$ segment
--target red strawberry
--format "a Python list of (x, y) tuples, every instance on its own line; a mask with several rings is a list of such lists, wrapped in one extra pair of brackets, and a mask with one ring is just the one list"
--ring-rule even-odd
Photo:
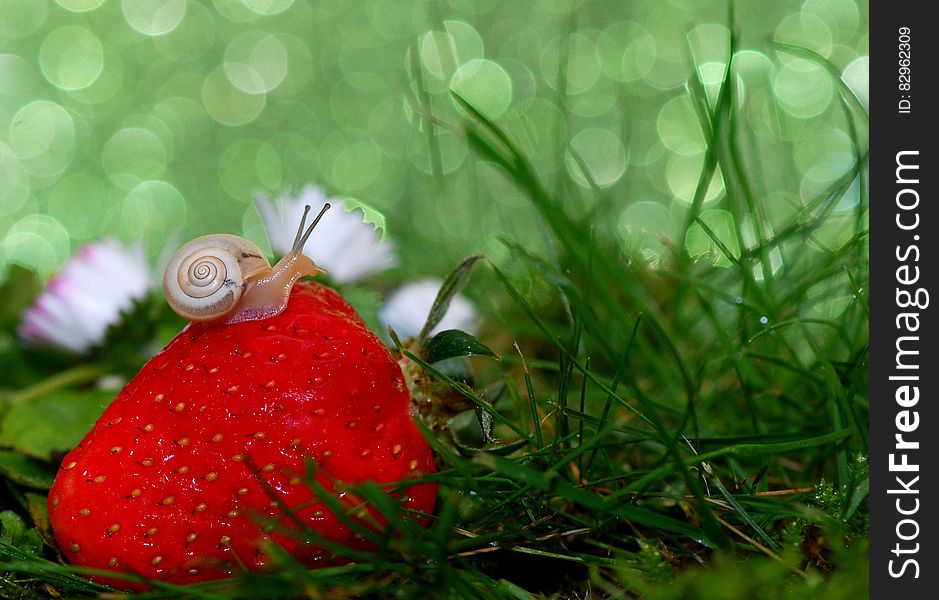
[[(264, 542), (273, 540), (311, 567), (337, 563), (329, 552), (259, 523), (259, 517), (282, 517), (284, 505), (320, 535), (349, 547), (368, 548), (304, 484), (305, 460), (316, 461), (316, 480), (332, 491), (334, 480), (346, 483), (402, 481), (434, 470), (431, 452), (412, 422), (409, 395), (400, 369), (379, 339), (370, 333), (351, 307), (337, 293), (313, 282), (295, 284), (285, 311), (274, 317), (231, 324), (191, 323), (124, 388), (80, 445), (66, 456), (49, 495), (49, 510), (56, 538), (65, 556), (76, 565), (138, 574), (179, 584), (224, 577), (241, 567), (259, 569), (265, 566)], [(437, 486), (419, 483), (396, 492), (404, 507), (427, 513), (433, 511)], [(277, 527), (296, 527), (291, 518), (283, 518)], [(129, 583), (110, 580), (125, 588)]]

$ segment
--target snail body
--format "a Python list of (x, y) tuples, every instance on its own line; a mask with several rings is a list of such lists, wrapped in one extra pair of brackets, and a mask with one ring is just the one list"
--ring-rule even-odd
[(246, 239), (226, 234), (213, 234), (194, 239), (183, 246), (171, 259), (164, 273), (163, 288), (168, 304), (176, 313), (190, 321), (219, 321), (226, 324), (268, 318), (281, 313), (286, 307), (292, 286), (302, 276), (313, 276), (324, 271), (301, 251), (313, 229), (330, 206), (328, 202), (310, 226), (304, 230), (307, 215), (311, 207), (307, 206), (292, 249), (272, 267), (258, 247)]

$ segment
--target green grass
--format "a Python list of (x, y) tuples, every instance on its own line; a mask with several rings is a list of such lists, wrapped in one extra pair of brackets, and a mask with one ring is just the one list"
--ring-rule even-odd
[[(400, 509), (375, 485), (356, 489), (394, 524), (387, 535), (375, 537), (379, 551), (356, 556), (350, 565), (310, 571), (280, 555), (272, 572), (184, 588), (156, 585), (146, 598), (366, 597), (385, 598), (856, 598), (867, 596), (867, 258), (865, 113), (848, 88), (839, 86), (844, 121), (854, 140), (856, 166), (783, 220), (770, 218), (765, 183), (758, 178), (761, 156), (748, 137), (746, 117), (728, 71), (715, 101), (709, 103), (704, 84), (693, 76), (686, 88), (708, 145), (697, 190), (677, 242), (663, 245), (654, 265), (632, 248), (604, 215), (604, 190), (595, 183), (586, 202), (568, 181), (546, 182), (512, 136), (455, 93), (463, 117), (449, 121), (424, 106), (427, 127), (448, 127), (466, 138), (478, 161), (493, 165), (530, 201), (532, 219), (544, 230), (543, 250), (505, 238), (509, 259), (499, 264), (485, 259), (462, 265), (448, 283), (465, 289), (496, 307), (479, 339), (500, 356), (471, 358), (475, 390), (454, 374), (450, 363), (425, 362), (428, 345), (397, 343), (410, 373), (424, 372), (422, 392), (436, 397), (444, 414), (450, 404), (488, 415), (492, 439), (475, 448), (425, 426), (424, 433), (438, 455), (439, 504), (428, 529), (394, 517)], [(41, 495), (44, 478), (22, 479), (23, 468), (2, 468), (13, 509), (0, 544), (0, 596), (15, 598), (97, 595), (102, 589), (83, 580), (28, 534), (38, 516), (28, 497)], [(737, 224), (729, 236), (704, 217), (703, 201), (714, 177), (723, 177), (724, 192), (718, 203)], [(847, 217), (838, 204), (856, 179), (861, 185), (860, 204)], [(821, 228), (850, 228), (836, 247), (817, 238)], [(710, 254), (690, 256), (686, 239), (709, 239)], [(783, 51), (831, 66), (808, 51), (784, 46)], [(54, 387), (83, 386), (82, 371)], [(574, 157), (585, 179), (593, 181), (587, 165)], [(431, 157), (439, 151), (428, 133)], [(41, 475), (47, 463), (28, 466)]]

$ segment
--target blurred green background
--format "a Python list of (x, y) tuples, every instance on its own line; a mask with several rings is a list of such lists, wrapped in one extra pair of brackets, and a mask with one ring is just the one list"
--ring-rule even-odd
[[(447, 273), (469, 254), (486, 253), (500, 269), (480, 268), (466, 291), (485, 316), (482, 339), (504, 358), (473, 374), (480, 382), (504, 379), (512, 391), (497, 409), (538, 434), (530, 455), (519, 450), (506, 464), (461, 459), (439, 473), (442, 488), (459, 508), (458, 531), (480, 532), (481, 555), (494, 538), (527, 546), (545, 540), (527, 556), (590, 565), (590, 572), (482, 556), (428, 578), (410, 562), (428, 549), (390, 553), (403, 573), (418, 573), (407, 589), (502, 579), (588, 594), (656, 581), (657, 597), (767, 596), (858, 598), (866, 593), (867, 311), (867, 187), (868, 9), (860, 0), (0, 0), (0, 281), (9, 280), (0, 309), (0, 362), (12, 372), (0, 397), (19, 409), (0, 416), (10, 452), (25, 453), (43, 426), (68, 448), (123, 380), (100, 373), (133, 372), (183, 324), (158, 302), (144, 302), (86, 359), (35, 352), (6, 335), (36, 291), (18, 281), (33, 281), (17, 264), (49, 277), (86, 242), (108, 237), (142, 241), (154, 265), (193, 236), (220, 232), (240, 234), (271, 251), (253, 196), (276, 195), (311, 184), (378, 209), (397, 248), (400, 266), (367, 287), (342, 290), (377, 330), (380, 294), (402, 281)], [(713, 462), (715, 490), (753, 510), (735, 525), (776, 537), (788, 550), (780, 563), (756, 560), (751, 538), (736, 547), (742, 561), (671, 576), (703, 556), (701, 549), (667, 532), (639, 545), (611, 508), (631, 494), (652, 514), (673, 514), (724, 536), (688, 468), (699, 450), (729, 453)], [(463, 545), (447, 515), (433, 531), (429, 566)], [(544, 456), (573, 456), (595, 443), (585, 471), (545, 467)], [(590, 539), (574, 550), (554, 533), (586, 524)], [(627, 411), (609, 412), (615, 394), (593, 383), (621, 380)], [(818, 489), (818, 493), (752, 499), (751, 491)], [(730, 455), (748, 443), (767, 444), (767, 454), (750, 459)], [(795, 588), (779, 583), (795, 565), (809, 575)], [(566, 498), (546, 472), (579, 484)], [(362, 571), (334, 572), (335, 581), (360, 583)], [(633, 412), (655, 416), (666, 425), (646, 429)], [(623, 428), (605, 449), (608, 416)], [(485, 117), (470, 116), (452, 94), (460, 94)], [(88, 418), (61, 417), (51, 407), (70, 407)], [(374, 589), (391, 589), (381, 567)], [(505, 131), (519, 154), (496, 139)], [(471, 475), (479, 493), (462, 493)], [(488, 275), (492, 294), (476, 284)], [(849, 554), (835, 540), (852, 540)]]
[[(539, 245), (542, 239), (531, 207), (496, 167), (475, 157), (463, 137), (450, 130), (461, 114), (447, 90), (456, 90), (512, 134), (550, 186), (591, 212), (599, 230), (654, 262), (667, 242), (679, 243), (684, 213), (692, 199), (707, 146), (685, 86), (696, 67), (713, 103), (728, 59), (727, 4), (721, 0), (362, 1), (249, 0), (0, 0), (0, 277), (15, 262), (51, 275), (82, 243), (105, 236), (144, 240), (152, 258), (189, 237), (210, 232), (240, 233), (269, 249), (252, 197), (259, 190), (272, 194), (308, 183), (323, 185), (332, 194), (354, 197), (384, 212), (406, 274), (444, 272), (469, 252), (486, 252), (498, 260), (507, 253), (498, 235)], [(766, 209), (766, 228), (791, 220), (809, 199), (856, 166), (857, 153), (833, 77), (820, 64), (780, 53), (776, 41), (809, 48), (830, 62), (863, 103), (867, 97), (867, 4), (844, 0), (775, 1), (737, 3), (738, 55), (733, 65), (745, 148), (761, 159), (745, 166)], [(707, 195), (702, 218), (732, 250), (740, 250), (735, 228), (752, 238), (754, 223), (737, 223), (722, 204), (723, 183), (716, 179)], [(815, 238), (835, 250), (851, 235), (861, 186), (855, 184)], [(719, 263), (726, 260), (701, 231), (685, 240), (691, 253)]]

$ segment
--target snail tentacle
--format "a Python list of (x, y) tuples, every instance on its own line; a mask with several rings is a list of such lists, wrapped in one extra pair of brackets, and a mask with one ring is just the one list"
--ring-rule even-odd
[(227, 318), (226, 323), (235, 323), (243, 321), (266, 319), (281, 313), (286, 307), (292, 287), (297, 280), (304, 276), (313, 276), (325, 271), (316, 265), (314, 261), (303, 253), (303, 247), (314, 229), (331, 205), (326, 203), (311, 224), (307, 228), (306, 219), (311, 207), (306, 206), (291, 251), (280, 260), (270, 272), (252, 281), (246, 290), (237, 309)]

